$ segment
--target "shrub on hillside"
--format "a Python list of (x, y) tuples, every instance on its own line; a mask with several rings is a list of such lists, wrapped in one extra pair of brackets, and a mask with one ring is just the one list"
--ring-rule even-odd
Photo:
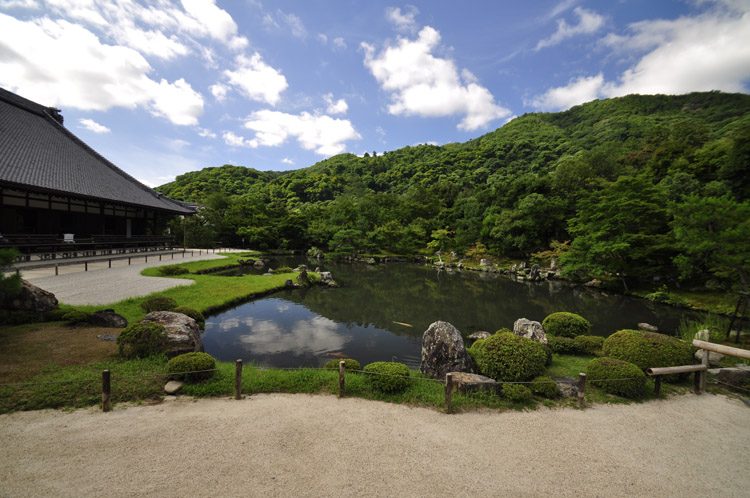
[(409, 379), (403, 377), (408, 377), (410, 374), (408, 367), (404, 364), (395, 362), (375, 362), (364, 366), (364, 372), (371, 374), (367, 376), (368, 383), (374, 390), (385, 393), (399, 393), (405, 391), (409, 383)]
[(199, 311), (193, 308), (185, 306), (179, 306), (171, 310), (172, 312), (179, 313), (186, 315), (195, 320), (198, 324), (202, 331), (205, 327), (205, 318), (203, 314)]
[[(690, 344), (674, 337), (658, 333), (626, 329), (614, 333), (605, 340), (603, 347), (604, 356), (635, 364), (643, 371), (649, 368), (688, 365), (693, 364), (693, 351)], [(665, 380), (674, 380), (674, 376), (666, 376)]]
[(127, 359), (136, 358), (141, 358), (164, 352), (168, 342), (168, 337), (163, 326), (154, 322), (136, 322), (129, 325), (121, 331), (116, 340), (120, 356)]
[(531, 400), (532, 396), (532, 391), (527, 387), (523, 385), (517, 384), (503, 384), (501, 387), (501, 395), (505, 398), (512, 402), (522, 402)]
[(216, 365), (215, 359), (211, 355), (201, 352), (192, 352), (179, 355), (169, 360), (166, 366), (166, 372), (173, 378), (183, 380), (188, 383), (192, 382), (196, 382), (207, 379), (213, 376)]
[(174, 299), (167, 297), (162, 297), (152, 297), (145, 300), (141, 302), (140, 307), (147, 313), (158, 311), (170, 311), (177, 307), (178, 303)]
[(471, 356), (475, 361), (480, 373), (499, 381), (525, 381), (541, 374), (544, 370), (547, 358), (547, 354), (543, 345), (525, 337), (517, 336), (510, 332), (499, 332), (484, 340), (475, 342), (471, 349)]
[(179, 265), (169, 265), (158, 268), (158, 274), (165, 276), (172, 276), (185, 274), (190, 273), (189, 269), (185, 266)]
[(590, 322), (579, 315), (567, 312), (557, 312), (549, 315), (542, 321), (542, 325), (547, 335), (562, 337), (569, 337), (573, 338), (580, 335), (587, 335), (590, 331)]
[(557, 384), (549, 377), (540, 376), (532, 379), (531, 382), (528, 386), (532, 393), (539, 396), (550, 399), (557, 397), (559, 392)]
[(338, 370), (340, 361), (345, 361), (345, 371), (355, 370), (357, 371), (361, 370), (361, 365), (357, 360), (351, 359), (333, 359), (324, 364), (324, 369)]
[(593, 355), (598, 351), (602, 350), (605, 338), (600, 336), (579, 335), (573, 340), (575, 348), (579, 353)]
[(645, 388), (646, 376), (637, 365), (628, 362), (606, 357), (601, 358), (596, 358), (590, 361), (587, 368), (587, 379), (596, 387), (600, 388), (608, 393), (630, 398), (642, 398)]

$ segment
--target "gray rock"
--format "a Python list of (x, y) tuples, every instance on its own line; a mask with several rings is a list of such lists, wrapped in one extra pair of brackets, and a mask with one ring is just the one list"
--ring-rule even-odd
[(577, 380), (571, 377), (553, 377), (552, 379), (557, 383), (558, 389), (560, 393), (563, 397), (577, 397), (578, 393), (578, 384)]
[(482, 375), (464, 372), (451, 372), (453, 385), (460, 393), (466, 393), (470, 391), (496, 391), (499, 389), (500, 383), (488, 377)]
[(97, 335), (97, 337), (100, 341), (111, 342), (115, 342), (119, 334), (99, 334), (101, 335)]
[(597, 279), (594, 279), (590, 281), (585, 283), (584, 286), (586, 287), (590, 287), (597, 288), (601, 287), (602, 283), (601, 281)]
[(696, 333), (694, 338), (698, 340), (704, 341), (706, 342), (710, 341), (710, 332), (708, 329), (704, 329), (697, 332)]
[(146, 315), (142, 320), (158, 323), (165, 327), (169, 340), (166, 354), (173, 355), (191, 352), (203, 352), (203, 346), (200, 337), (200, 330), (198, 324), (194, 319), (183, 314), (167, 311), (156, 311)]
[(167, 383), (164, 388), (164, 391), (169, 394), (175, 394), (184, 386), (183, 382), (171, 380), (171, 381), (167, 382)]
[(531, 267), (529, 274), (529, 277), (533, 280), (538, 280), (542, 277), (540, 277), (539, 266), (535, 264)]
[(285, 288), (290, 288), (294, 287), (294, 283), (291, 279), (287, 279), (285, 282)]
[(744, 368), (723, 368), (718, 371), (718, 379), (719, 381), (730, 385), (744, 388), (750, 385), (750, 369)]
[[(713, 352), (709, 352), (709, 356), (708, 357), (710, 366), (718, 366), (719, 362), (723, 359), (724, 355), (720, 353)], [(702, 362), (703, 358), (704, 350), (699, 349), (695, 352), (694, 356), (697, 361)]]
[(265, 263), (261, 260), (258, 260), (254, 262), (253, 265), (255, 268), (261, 269), (265, 267)]
[(58, 301), (53, 293), (44, 290), (22, 279), (20, 293), (12, 298), (6, 300), (2, 307), (3, 309), (16, 310), (31, 311), (40, 315), (53, 310), (58, 309)]
[(638, 329), (642, 331), (651, 332), (659, 332), (659, 328), (655, 326), (647, 323), (642, 322), (637, 324)]
[(434, 378), (443, 379), (448, 372), (460, 372), (475, 373), (474, 364), (467, 352), (460, 332), (451, 324), (447, 322), (437, 321), (430, 325), (423, 335), (422, 342), (422, 357), (420, 371)]
[(484, 331), (478, 331), (468, 336), (468, 339), (474, 340), (475, 341), (481, 339), (485, 339), (490, 338), (492, 334), (490, 332)]
[(545, 345), (548, 343), (545, 331), (539, 322), (529, 320), (525, 318), (520, 318), (514, 323), (513, 334), (528, 338)]
[(88, 321), (93, 325), (102, 327), (123, 328), (127, 327), (128, 323), (127, 319), (120, 315), (115, 313), (113, 309), (106, 309), (94, 312)]
[(376, 260), (372, 257), (371, 257), (366, 260), (366, 263), (372, 265), (376, 264)]
[(298, 283), (302, 285), (308, 285), (309, 283), (309, 279), (307, 271), (307, 268), (303, 265), (300, 266), (300, 271), (296, 278), (297, 283)]
[(488, 259), (481, 259), (480, 262), (480, 266), (484, 267), (489, 266), (491, 266), (491, 261)]

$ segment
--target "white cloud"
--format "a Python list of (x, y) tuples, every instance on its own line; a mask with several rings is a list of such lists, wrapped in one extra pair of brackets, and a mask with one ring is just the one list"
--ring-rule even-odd
[(251, 114), (243, 126), (256, 132), (253, 142), (265, 146), (279, 146), (286, 142), (288, 138), (295, 137), (303, 148), (314, 151), (320, 155), (329, 156), (343, 152), (346, 148), (344, 142), (361, 138), (349, 120), (336, 119), (326, 115), (315, 115), (305, 112), (297, 115), (268, 110), (261, 110)]
[(605, 18), (602, 16), (590, 10), (584, 9), (580, 7), (575, 7), (574, 12), (579, 18), (578, 24), (574, 25), (568, 25), (564, 19), (558, 20), (557, 31), (548, 38), (539, 41), (536, 47), (536, 51), (542, 48), (556, 45), (567, 39), (579, 35), (596, 33), (604, 24)]
[(417, 27), (415, 17), (419, 12), (417, 8), (411, 5), (407, 5), (406, 10), (408, 11), (402, 13), (401, 9), (397, 7), (386, 7), (386, 17), (394, 26), (398, 31), (412, 33), (416, 33)]
[(236, 56), (236, 71), (225, 70), (224, 74), (230, 84), (238, 88), (249, 97), (254, 100), (274, 105), (280, 100), (280, 95), (288, 86), (286, 78), (277, 70), (263, 62), (262, 57), (257, 52), (250, 58), (243, 55)]
[(255, 140), (246, 140), (244, 137), (236, 135), (236, 134), (230, 131), (226, 131), (221, 135), (227, 145), (235, 147), (240, 147), (257, 148), (259, 143)]
[(167, 147), (172, 150), (178, 152), (189, 146), (190, 142), (180, 139), (174, 138), (176, 139), (170, 139), (165, 141)]
[(147, 76), (153, 70), (143, 56), (132, 48), (103, 44), (90, 30), (63, 20), (54, 21), (47, 18), (33, 21), (20, 21), (0, 13), (0, 30), (4, 35), (0, 42), (0, 52), (5, 53), (0, 63), (0, 85), (19, 93), (28, 98), (47, 105), (74, 107), (83, 110), (106, 110), (113, 107), (144, 107), (154, 114), (168, 119), (176, 125), (196, 125), (203, 110), (203, 99), (183, 78), (171, 83), (162, 78), (158, 83)]
[(610, 34), (604, 38), (604, 43), (613, 46), (618, 53), (632, 54), (638, 61), (623, 72), (616, 81), (606, 81), (602, 75), (571, 80), (568, 85), (551, 89), (530, 101), (532, 106), (547, 110), (560, 110), (599, 97), (613, 97), (631, 94), (681, 94), (697, 91), (720, 90), (730, 92), (747, 92), (750, 79), (750, 12), (737, 13), (730, 11), (711, 11), (699, 16), (665, 20), (643, 21), (629, 25), (627, 35)]
[(146, 55), (153, 55), (160, 58), (167, 59), (171, 59), (180, 56), (184, 56), (190, 53), (190, 49), (185, 45), (179, 41), (175, 35), (168, 36), (159, 31), (148, 31), (140, 29), (129, 23), (124, 23), (123, 25), (117, 26), (113, 26), (113, 33), (119, 42)]
[(212, 85), (209, 88), (212, 94), (219, 103), (225, 100), (228, 89), (226, 85), (219, 83)]
[(40, 8), (40, 6), (36, 0), (2, 0), (0, 3), (0, 8), (5, 9), (21, 8), (22, 9), (35, 10)]
[(328, 41), (328, 36), (322, 33), (318, 33), (316, 36), (316, 37), (320, 43), (325, 45)]
[(322, 97), (328, 105), (326, 112), (329, 114), (345, 114), (348, 109), (348, 105), (344, 99), (340, 99), (334, 102), (333, 96), (332, 92), (327, 94)]
[(208, 129), (204, 128), (197, 128), (198, 135), (205, 138), (211, 138), (213, 139), (217, 137), (215, 133)]
[(599, 73), (597, 76), (589, 77), (580, 77), (570, 81), (567, 85), (550, 89), (542, 95), (535, 98), (526, 104), (543, 111), (555, 111), (563, 109), (567, 109), (575, 105), (597, 99), (599, 96), (604, 80), (603, 74)]
[(281, 161), (284, 164), (290, 165), (294, 165), (295, 163), (292, 159), (284, 157)]
[(82, 126), (86, 129), (93, 132), (98, 134), (109, 133), (112, 131), (107, 127), (98, 123), (91, 119), (85, 118), (81, 118), (79, 121)]
[(291, 31), (293, 36), (301, 39), (307, 37), (307, 31), (303, 23), (299, 17), (294, 14), (289, 13), (289, 14), (282, 12), (284, 11), (278, 10), (278, 16), (282, 21)]
[(347, 45), (342, 37), (335, 37), (333, 41), (334, 48), (342, 50), (347, 48)]
[(374, 46), (363, 42), (361, 45), (365, 52), (364, 62), (384, 90), (390, 92), (392, 103), (387, 110), (394, 115), (415, 115), (425, 117), (440, 117), (452, 115), (465, 115), (458, 127), (460, 129), (471, 131), (486, 126), (492, 121), (509, 115), (510, 111), (497, 105), (489, 90), (479, 85), (473, 75), (465, 69), (460, 76), (453, 60), (436, 57), (431, 53), (438, 47), (440, 40), (440, 33), (431, 27), (427, 26), (421, 30), (416, 40), (400, 38), (397, 44), (389, 46), (376, 56)]
[(247, 39), (243, 37), (237, 36), (238, 29), (237, 25), (228, 13), (215, 5), (215, 0), (181, 0), (182, 5), (187, 13), (196, 21), (195, 24), (188, 24), (197, 34), (214, 38), (226, 44), (231, 48), (237, 50), (244, 48), (248, 45)]

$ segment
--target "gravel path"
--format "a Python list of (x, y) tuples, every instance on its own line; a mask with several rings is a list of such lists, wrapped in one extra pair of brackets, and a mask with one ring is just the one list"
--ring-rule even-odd
[(750, 467), (747, 459), (750, 442), (750, 409), (737, 400), (715, 395), (690, 395), (632, 405), (598, 405), (585, 410), (541, 408), (531, 412), (475, 412), (448, 416), (432, 410), (357, 399), (337, 399), (331, 395), (255, 395), (242, 401), (219, 399), (167, 401), (157, 406), (119, 407), (107, 414), (96, 410), (23, 412), (0, 416), (0, 495), (7, 497), (152, 496), (166, 497), (205, 496), (409, 496), (499, 496), (746, 497), (750, 488)]
[(79, 265), (70, 268), (60, 267), (70, 273), (48, 276), (49, 272), (54, 270), (23, 272), (23, 278), (35, 285), (54, 294), (59, 302), (71, 305), (98, 305), (112, 303), (131, 297), (136, 297), (182, 285), (191, 285), (193, 280), (141, 276), (140, 272), (146, 268), (209, 259), (216, 259), (224, 257), (212, 254), (204, 254), (200, 256), (196, 252), (194, 256), (189, 256), (161, 261), (152, 261), (148, 263), (136, 262), (127, 266), (127, 260), (113, 261), (113, 268), (108, 268), (106, 261), (89, 265), (90, 270), (85, 273)]

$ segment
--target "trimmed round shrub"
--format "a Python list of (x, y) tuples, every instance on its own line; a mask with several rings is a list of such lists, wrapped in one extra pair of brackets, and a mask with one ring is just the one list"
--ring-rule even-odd
[(166, 297), (154, 297), (144, 300), (139, 306), (147, 313), (158, 311), (170, 311), (177, 307), (178, 305), (174, 299)]
[(605, 338), (600, 336), (595, 336), (581, 335), (574, 338), (574, 344), (577, 351), (583, 354), (587, 354), (594, 355), (598, 351), (602, 350)]
[(408, 377), (411, 373), (405, 364), (394, 362), (375, 362), (365, 366), (363, 370), (367, 373), (371, 374), (366, 377), (370, 385), (374, 390), (384, 393), (399, 393), (405, 391), (409, 383), (409, 379), (400, 376)]
[(361, 367), (360, 363), (356, 360), (352, 359), (332, 359), (324, 364), (324, 369), (337, 370), (339, 369), (339, 362), (344, 360), (346, 371), (355, 370), (360, 371)]
[(62, 316), (62, 320), (66, 322), (71, 325), (79, 323), (87, 323), (93, 314), (94, 313), (86, 311), (78, 310), (70, 310)]
[[(693, 351), (690, 344), (675, 337), (653, 332), (647, 332), (626, 329), (614, 333), (605, 340), (603, 347), (604, 356), (628, 362), (636, 365), (643, 371), (649, 368), (688, 365), (693, 364)], [(666, 381), (675, 380), (675, 376), (664, 376)]]
[(209, 378), (213, 376), (216, 365), (215, 359), (211, 355), (201, 352), (191, 352), (176, 356), (168, 361), (166, 367), (166, 372), (173, 378), (183, 380), (188, 383), (201, 381)]
[(532, 393), (538, 396), (550, 399), (557, 397), (559, 393), (558, 385), (549, 377), (540, 376), (534, 378), (528, 386)]
[(522, 402), (531, 400), (532, 396), (532, 391), (527, 387), (523, 385), (517, 384), (503, 384), (501, 388), (501, 395), (505, 398), (512, 402)]
[(173, 312), (180, 313), (188, 316), (194, 319), (198, 324), (202, 331), (205, 327), (205, 318), (203, 314), (199, 311), (193, 308), (185, 306), (179, 306), (171, 310)]
[(172, 276), (185, 274), (190, 273), (189, 269), (187, 267), (179, 265), (169, 265), (158, 268), (158, 274), (165, 276)]
[(642, 398), (645, 389), (646, 377), (642, 370), (636, 365), (628, 362), (606, 357), (592, 359), (587, 366), (587, 380), (592, 382), (594, 386), (600, 388), (608, 393), (630, 398)]
[(124, 358), (141, 358), (164, 352), (168, 342), (168, 337), (163, 326), (154, 322), (136, 322), (129, 325), (121, 331), (116, 340), (118, 347), (119, 354)]
[(545, 354), (545, 366), (550, 366), (552, 362), (553, 358), (553, 350), (548, 346), (550, 345), (544, 345), (543, 343), (542, 347), (543, 346)]
[(45, 320), (50, 321), (62, 321), (64, 320), (63, 316), (73, 310), (70, 309), (55, 309), (45, 313)]
[(524, 337), (515, 335), (511, 332), (500, 332), (482, 341), (478, 341), (471, 347), (472, 355), (481, 374), (499, 381), (526, 381), (543, 373), (547, 357), (545, 347), (541, 344)]
[(590, 322), (579, 315), (567, 312), (557, 312), (549, 315), (543, 320), (542, 325), (547, 335), (563, 337), (569, 337), (573, 338), (580, 335), (587, 335), (590, 331)]
[(548, 341), (548, 345), (553, 352), (559, 354), (575, 354), (577, 351), (577, 349), (573, 338), (553, 336), (547, 336)]

